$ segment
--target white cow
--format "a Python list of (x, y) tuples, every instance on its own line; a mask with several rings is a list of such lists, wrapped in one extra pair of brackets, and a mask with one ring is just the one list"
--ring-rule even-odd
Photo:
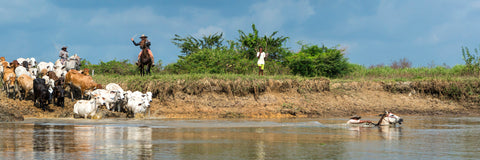
[(54, 66), (54, 70), (53, 71), (56, 75), (58, 77), (64, 77), (66, 75), (67, 71), (65, 70), (65, 66), (59, 65), (61, 66), (56, 66), (58, 65)]
[(30, 68), (28, 71), (32, 76), (37, 77), (38, 75), (38, 69), (36, 68)]
[(54, 64), (51, 62), (42, 62), (38, 63), (37, 67), (39, 71), (43, 71), (41, 70), (46, 69), (48, 71), (53, 71), (54, 67)]
[(16, 75), (17, 78), (21, 75), (25, 74), (29, 76), (29, 77), (36, 78), (32, 76), (30, 72), (28, 72), (26, 68), (22, 66), (17, 66), (19, 67), (15, 68), (15, 71), (14, 71)]
[(46, 82), (47, 87), (49, 87), (49, 92), (50, 90), (53, 91), (53, 89), (55, 86), (55, 81), (48, 76), (46, 75), (45, 75), (41, 78), (45, 79), (45, 84)]
[(65, 66), (61, 63), (61, 59), (57, 59), (54, 64), (56, 66)]
[(147, 97), (150, 103), (151, 101), (152, 103), (152, 96), (153, 96), (152, 92), (146, 92)]
[(29, 67), (32, 68), (36, 66), (37, 64), (36, 59), (32, 57), (32, 58), (29, 59), (28, 64), (29, 62)]
[[(36, 62), (35, 58), (31, 57), (32, 58), (17, 58), (18, 63), (21, 64), (25, 61), (28, 62), (29, 68), (35, 67), (37, 62)], [(26, 67), (25, 65), (24, 67)]]
[(28, 61), (26, 62), (30, 61), (24, 58), (17, 58), (17, 62), (20, 64), (24, 63), (22, 62), (24, 61)]
[(120, 93), (116, 91), (110, 91), (103, 89), (97, 89), (91, 92), (90, 91), (90, 95), (97, 95), (101, 97), (105, 100), (106, 107), (109, 111), (112, 105), (112, 108), (116, 103), (116, 102), (120, 100)]
[(123, 89), (117, 84), (115, 83), (110, 83), (106, 85), (105, 89), (111, 91), (116, 91), (120, 93), (120, 99), (123, 99), (121, 100), (125, 99), (125, 93)]
[(95, 96), (95, 97), (89, 100), (79, 100), (75, 103), (73, 112), (78, 115), (80, 115), (84, 117), (85, 119), (90, 115), (91, 117), (95, 115), (97, 110), (98, 106), (105, 105), (105, 103), (104, 99), (98, 96)]
[(131, 97), (130, 99), (129, 97), (126, 107), (127, 110), (133, 112), (134, 114), (141, 113), (145, 113), (146, 111), (150, 106), (149, 102), (142, 97)]
[(150, 101), (147, 94), (144, 94), (138, 91), (133, 92), (129, 91), (127, 91), (126, 95), (127, 103), (126, 110), (133, 112), (134, 114), (139, 113), (145, 113), (148, 108), (149, 110), (150, 105)]

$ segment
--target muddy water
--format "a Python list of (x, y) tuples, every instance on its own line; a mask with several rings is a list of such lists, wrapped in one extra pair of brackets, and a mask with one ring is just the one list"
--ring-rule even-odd
[[(151, 120), (95, 120), (61, 119), (28, 119), (24, 122), (10, 123), (0, 123), (0, 159), (324, 159), (458, 159), (480, 159), (480, 118), (474, 117), (404, 117), (405, 123), (400, 127), (393, 128), (387, 127), (375, 128), (350, 127), (340, 124), (345, 122), (347, 118), (303, 119), (271, 120), (167, 120), (163, 119)], [(375, 119), (378, 117), (367, 117), (366, 119)]]

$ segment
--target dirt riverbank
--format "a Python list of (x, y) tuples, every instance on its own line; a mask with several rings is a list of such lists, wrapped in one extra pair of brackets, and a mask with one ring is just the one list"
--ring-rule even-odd
[[(187, 84), (185, 81), (163, 82), (150, 81), (145, 83), (132, 85), (125, 82), (118, 82), (125, 90), (129, 90), (132, 86), (144, 88), (144, 91), (152, 91), (155, 97), (151, 105), (151, 117), (158, 118), (278, 118), (301, 117), (325, 117), (359, 115), (376, 115), (386, 110), (390, 111), (398, 115), (480, 115), (480, 107), (475, 100), (456, 99), (440, 96), (441, 94), (430, 94), (418, 87), (421, 83), (409, 83), (355, 82), (331, 83), (327, 79), (293, 80), (231, 80), (204, 79)], [(8, 97), (2, 92), (0, 96), (0, 117), (9, 117), (13, 120), (20, 120), (24, 118), (73, 118), (73, 103), (70, 99), (66, 99), (65, 109), (49, 104), (50, 111), (44, 111), (34, 106), (32, 100), (14, 100)], [(102, 110), (98, 118), (105, 118), (126, 117), (126, 114)]]

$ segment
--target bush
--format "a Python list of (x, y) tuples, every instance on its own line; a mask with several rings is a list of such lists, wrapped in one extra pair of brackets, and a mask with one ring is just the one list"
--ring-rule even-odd
[(300, 52), (287, 58), (289, 62), (289, 66), (292, 73), (296, 75), (298, 74), (304, 76), (314, 76), (337, 77), (344, 75), (350, 71), (349, 66), (348, 59), (344, 55), (344, 49), (337, 49), (336, 47), (328, 48), (323, 45), (321, 48), (316, 45), (303, 45)]
[(95, 73), (102, 74), (111, 74), (128, 75), (132, 75), (138, 73), (137, 70), (137, 66), (128, 62), (128, 60), (119, 61), (115, 60), (111, 60), (113, 61), (105, 62), (102, 61), (98, 64), (91, 64), (90, 62), (86, 61), (82, 61), (82, 68), (88, 68), (92, 71), (94, 69)]
[(462, 57), (465, 62), (465, 68), (464, 72), (467, 73), (475, 75), (480, 71), (480, 59), (479, 52), (477, 48), (474, 49), (475, 53), (470, 53), (470, 50), (466, 47), (462, 47)]
[(171, 64), (165, 67), (166, 71), (178, 74), (193, 73), (228, 73), (245, 74), (253, 72), (253, 67), (254, 69), (256, 62), (249, 60), (238, 54), (234, 50), (228, 49), (202, 49), (189, 55), (184, 57), (180, 57), (177, 63)]

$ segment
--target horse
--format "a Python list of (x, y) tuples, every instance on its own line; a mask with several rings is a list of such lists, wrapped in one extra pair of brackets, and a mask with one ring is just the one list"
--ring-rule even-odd
[(395, 126), (398, 122), (398, 124), (402, 124), (404, 119), (390, 112), (386, 111), (385, 112), (385, 113), (380, 115), (382, 116), (376, 125), (377, 126), (382, 126), (391, 125)]
[(148, 49), (144, 48), (142, 51), (140, 58), (140, 62), (139, 62), (138, 66), (140, 70), (141, 76), (144, 76), (146, 74), (150, 75), (150, 69), (152, 66), (153, 62), (151, 57), (149, 56)]
[(65, 68), (67, 72), (72, 69), (79, 70), (80, 70), (81, 60), (81, 58), (75, 54), (74, 55), (68, 58), (65, 62)]
[(349, 124), (347, 121), (347, 125), (352, 126), (363, 127), (367, 127), (384, 126), (396, 126), (396, 124), (402, 124), (404, 119), (390, 112), (386, 111), (384, 112), (386, 113), (380, 114), (381, 117), (378, 123), (366, 122), (368, 123), (359, 123)]

